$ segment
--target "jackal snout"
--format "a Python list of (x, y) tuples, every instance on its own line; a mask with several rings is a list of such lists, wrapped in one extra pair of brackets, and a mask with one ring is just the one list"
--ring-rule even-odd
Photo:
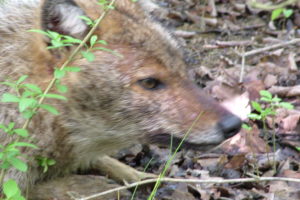
[(225, 116), (225, 118), (221, 120), (218, 124), (223, 133), (225, 137), (225, 138), (229, 138), (233, 136), (237, 133), (238, 133), (241, 127), (242, 122), (240, 118), (234, 115), (229, 114), (228, 116)]

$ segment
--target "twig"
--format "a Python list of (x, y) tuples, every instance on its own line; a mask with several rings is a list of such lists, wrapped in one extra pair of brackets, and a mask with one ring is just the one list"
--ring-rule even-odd
[(246, 40), (244, 41), (215, 41), (215, 43), (213, 44), (209, 44), (203, 45), (203, 48), (208, 49), (225, 48), (229, 47), (242, 46), (248, 46), (252, 44), (254, 42), (250, 40)]
[[(276, 44), (262, 48), (257, 49), (250, 51), (246, 52), (244, 55), (245, 57), (250, 56), (263, 52), (267, 51), (281, 47), (283, 47), (294, 44), (299, 43), (300, 43), (300, 38), (298, 38), (288, 41)], [(243, 56), (243, 54), (238, 54), (241, 56)]]
[(271, 5), (269, 4), (260, 3), (255, 0), (251, 1), (253, 2), (250, 2), (250, 6), (251, 6), (255, 8), (266, 10), (274, 10), (279, 8), (283, 8), (289, 5), (296, 3), (299, 0), (288, 0), (284, 2), (277, 4), (276, 5), (272, 4)]
[(216, 41), (215, 44), (222, 47), (226, 47), (239, 46), (248, 46), (252, 44), (254, 42), (251, 40), (246, 40), (242, 41)]
[[(300, 183), (300, 179), (295, 178), (275, 177), (261, 177), (259, 178), (250, 178), (230, 179), (221, 180), (219, 179), (214, 179), (212, 178), (208, 180), (188, 179), (165, 178), (161, 178), (160, 181), (163, 182), (188, 183), (195, 183), (199, 184), (208, 183), (222, 184), (227, 183), (239, 183), (252, 182), (273, 181), (284, 181)], [(123, 186), (109, 190), (99, 193), (85, 197), (74, 199), (77, 200), (87, 200), (91, 199), (111, 193), (135, 187), (139, 185), (143, 185), (151, 183), (155, 183), (158, 179), (147, 179), (149, 180), (145, 180), (133, 183), (126, 186)]]
[(246, 58), (245, 53), (245, 49), (243, 46), (242, 51), (242, 56), (241, 71), (240, 76), (239, 83), (242, 83), (244, 77), (245, 65), (245, 56)]
[(216, 17), (217, 15), (217, 11), (215, 3), (215, 0), (208, 0), (208, 4), (211, 9), (210, 15), (213, 17)]

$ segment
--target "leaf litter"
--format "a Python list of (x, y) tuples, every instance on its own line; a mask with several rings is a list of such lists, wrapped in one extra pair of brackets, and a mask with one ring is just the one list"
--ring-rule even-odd
[[(275, 177), (300, 178), (300, 71), (300, 44), (299, 40), (300, 34), (300, 1), (294, 1), (283, 8), (287, 10), (293, 10), (291, 16), (287, 18), (282, 14), (275, 20), (271, 20), (272, 10), (262, 8), (257, 4), (272, 5), (278, 5), (289, 1), (269, 0), (246, 1), (242, 0), (209, 0), (205, 1), (189, 0), (155, 0), (151, 12), (155, 19), (170, 28), (174, 35), (186, 49), (187, 61), (191, 66), (189, 71), (191, 76), (199, 86), (251, 126), (251, 130), (242, 129), (240, 133), (209, 152), (201, 152), (190, 150), (180, 150), (167, 174), (169, 177), (193, 179), (225, 179), (254, 177), (258, 176)], [(212, 184), (164, 183), (156, 195), (156, 199), (167, 200), (286, 200), (300, 200), (300, 183), (277, 181), (264, 182)], [(164, 164), (169, 158), (170, 150), (152, 146), (138, 146), (118, 154), (117, 158), (137, 169), (143, 171), (147, 165), (146, 171), (157, 174), (161, 172)], [(266, 122), (268, 129), (264, 130), (261, 121), (249, 120), (248, 115), (254, 111), (251, 107), (251, 101), (259, 101), (261, 90), (266, 90), (295, 106), (292, 110), (277, 107), (274, 119), (267, 117)], [(139, 189), (134, 199), (147, 199), (152, 187), (146, 186)]]

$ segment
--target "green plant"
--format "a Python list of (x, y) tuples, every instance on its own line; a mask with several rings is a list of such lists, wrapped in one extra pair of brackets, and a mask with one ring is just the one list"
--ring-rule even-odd
[(278, 9), (274, 9), (271, 14), (271, 20), (273, 21), (277, 19), (282, 15), (283, 15), (286, 20), (288, 18), (291, 17), (292, 14), (293, 16), (294, 11), (292, 9), (282, 8), (276, 8)]
[[(276, 135), (274, 129), (274, 123), (276, 114), (276, 109), (278, 108), (293, 109), (293, 105), (287, 102), (283, 102), (282, 99), (272, 95), (269, 91), (263, 90), (261, 91), (260, 92), (260, 102), (256, 101), (252, 101), (251, 104), (253, 108), (257, 113), (251, 113), (247, 116), (251, 119), (261, 121), (263, 125), (264, 138), (267, 140), (267, 135), (266, 133), (270, 130), (267, 126), (267, 117), (270, 117), (272, 121), (271, 129), (272, 131), (272, 138), (273, 152), (277, 151), (276, 150)], [(273, 164), (273, 168), (275, 172), (276, 170), (276, 164), (274, 160)], [(243, 127), (249, 130), (250, 127), (247, 125), (243, 125)]]
[[(276, 96), (273, 97), (271, 93), (265, 90), (263, 90), (259, 92), (261, 96), (260, 100), (262, 103), (257, 102), (259, 101), (252, 101), (251, 104), (253, 108), (257, 113), (251, 113), (247, 116), (251, 119), (256, 120), (261, 120), (263, 124), (263, 129), (267, 131), (267, 127), (266, 120), (268, 116), (272, 117), (273, 120), (276, 114), (276, 109), (279, 108), (293, 109), (293, 105), (287, 102), (283, 102), (281, 98), (279, 98)], [(263, 103), (265, 103), (265, 106), (263, 106)]]
[(100, 7), (101, 5), (104, 10), (114, 9), (113, 3), (112, 5), (111, 2), (108, 0), (98, 0), (98, 5), (99, 3)]
[(165, 165), (162, 171), (159, 175), (159, 176), (151, 193), (147, 199), (148, 200), (152, 200), (154, 199), (158, 189), (161, 184), (161, 179), (164, 178), (167, 171), (171, 165), (171, 164), (175, 157), (177, 153), (183, 144), (186, 138), (187, 138), (191, 131), (194, 127), (202, 115), (203, 113), (202, 111), (193, 122), (178, 145), (173, 153), (172, 154), (173, 138), (171, 138), (171, 155), (170, 157), (165, 164)]
[(39, 156), (35, 159), (38, 161), (39, 166), (43, 167), (43, 173), (47, 172), (50, 165), (51, 166), (52, 166), (56, 164), (56, 161), (55, 160), (44, 157)]
[[(51, 40), (48, 49), (59, 49), (72, 46), (75, 44), (79, 44), (60, 68), (55, 68), (54, 76), (44, 91), (39, 86), (24, 82), (28, 77), (27, 75), (21, 76), (17, 81), (7, 81), (0, 83), (11, 88), (11, 92), (3, 94), (1, 101), (5, 103), (17, 103), (19, 112), (26, 120), (22, 127), (23, 128), (16, 128), (15, 123), (11, 122), (7, 124), (0, 124), (0, 129), (6, 134), (13, 136), (10, 143), (5, 145), (0, 144), (0, 183), (4, 196), (0, 196), (0, 199), (4, 198), (6, 200), (22, 200), (26, 199), (22, 196), (21, 191), (15, 180), (10, 179), (4, 182), (4, 178), (5, 174), (9, 168), (13, 167), (22, 172), (26, 172), (28, 168), (26, 161), (27, 159), (26, 154), (21, 152), (21, 148), (39, 148), (30, 142), (31, 140), (28, 133), (27, 128), (32, 118), (37, 112), (39, 109), (43, 109), (53, 114), (60, 114), (53, 106), (43, 103), (46, 98), (51, 98), (61, 100), (67, 100), (64, 96), (57, 94), (53, 94), (49, 93), (50, 89), (55, 85), (59, 92), (65, 92), (69, 89), (60, 83), (60, 79), (64, 77), (67, 72), (77, 72), (81, 69), (77, 67), (68, 66), (75, 56), (79, 53), (89, 61), (94, 61), (94, 56), (91, 51), (94, 50), (100, 50), (107, 51), (119, 56), (121, 56), (113, 51), (104, 47), (96, 46), (96, 44), (106, 45), (106, 42), (102, 40), (98, 40), (97, 36), (92, 35), (107, 12), (103, 12), (101, 16), (95, 21), (90, 21), (86, 18), (84, 19), (92, 28), (83, 40), (78, 39), (51, 31), (31, 30), (30, 31), (42, 34), (46, 36)], [(36, 159), (39, 165), (43, 167), (43, 171), (46, 172), (50, 166), (55, 165), (55, 160), (43, 157), (37, 157)], [(105, 9), (112, 9), (115, 0), (108, 3), (110, 4), (105, 4), (106, 1), (99, 1), (99, 4), (104, 3)], [(87, 50), (80, 50), (84, 48)]]
[(3, 186), (3, 193), (5, 194), (6, 198), (6, 200), (25, 200), (25, 198), (21, 195), (21, 191), (17, 184), (14, 180), (10, 179), (4, 183)]

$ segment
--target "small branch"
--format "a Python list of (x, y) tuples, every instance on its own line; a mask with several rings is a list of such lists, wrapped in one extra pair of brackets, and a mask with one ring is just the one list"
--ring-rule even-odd
[[(228, 183), (239, 183), (252, 182), (273, 181), (284, 181), (300, 183), (300, 179), (295, 178), (275, 177), (261, 177), (259, 178), (250, 178), (230, 179), (221, 180), (219, 179), (214, 179), (212, 178), (208, 180), (188, 179), (165, 178), (161, 178), (160, 181), (163, 182), (188, 183), (194, 183), (198, 184), (209, 183), (221, 184)], [(128, 186), (123, 186), (109, 190), (82, 198), (77, 198), (74, 200), (87, 200), (91, 199), (111, 193), (121, 191), (119, 190), (124, 190), (138, 186), (156, 182), (158, 180), (156, 179), (147, 179), (149, 180), (145, 180), (127, 185)]]
[(239, 46), (248, 46), (252, 44), (254, 42), (251, 40), (247, 40), (243, 41), (218, 41), (214, 42), (217, 43), (215, 44), (222, 47), (226, 47)]
[(246, 59), (245, 52), (245, 48), (243, 48), (242, 52), (242, 56), (241, 71), (240, 76), (239, 83), (242, 83), (244, 77), (245, 65), (245, 57)]
[(288, 0), (284, 2), (274, 5), (275, 4), (268, 4), (260, 3), (255, 0), (251, 1), (253, 2), (250, 2), (250, 6), (251, 6), (255, 8), (266, 10), (274, 10), (279, 8), (283, 8), (289, 5), (291, 5), (297, 2), (299, 0)]
[(276, 44), (262, 48), (257, 49), (250, 51), (249, 51), (244, 54), (240, 54), (238, 55), (242, 56), (244, 55), (245, 57), (254, 55), (260, 53), (274, 49), (281, 47), (286, 47), (284, 46), (292, 45), (298, 43), (300, 43), (300, 38), (298, 38), (288, 41)]
[(244, 46), (248, 46), (252, 44), (254, 42), (250, 40), (246, 40), (244, 41), (215, 41), (214, 44), (209, 44), (203, 45), (203, 48), (208, 49), (225, 48), (229, 47)]
[(211, 9), (210, 15), (213, 17), (217, 17), (217, 11), (215, 3), (215, 0), (208, 0), (208, 4)]

